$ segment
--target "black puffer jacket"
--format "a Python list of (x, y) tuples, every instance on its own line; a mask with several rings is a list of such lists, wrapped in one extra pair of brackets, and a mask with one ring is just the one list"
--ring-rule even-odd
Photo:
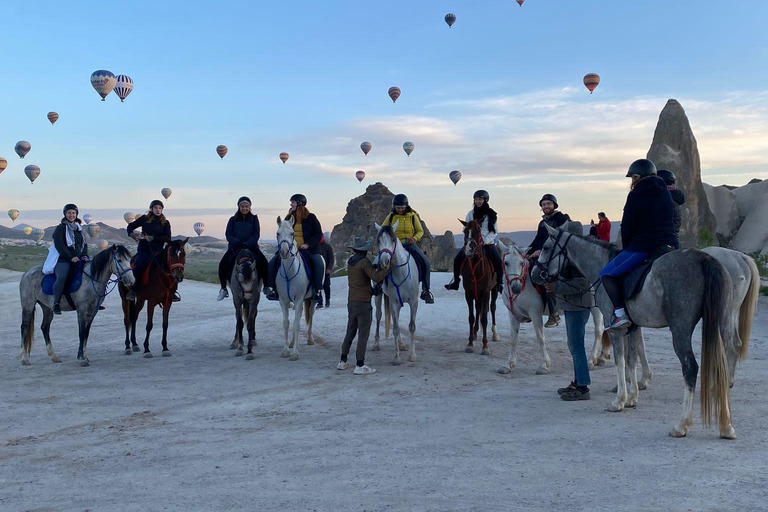
[(551, 214), (542, 216), (542, 220), (539, 224), (537, 234), (535, 238), (529, 247), (527, 254), (531, 254), (534, 252), (542, 249), (549, 235), (545, 226), (548, 225), (551, 227), (556, 228), (560, 227), (566, 222), (571, 220), (569, 216), (559, 211), (556, 211)]
[(637, 182), (628, 195), (623, 214), (621, 228), (622, 246), (625, 251), (634, 252), (649, 252), (662, 245), (679, 246), (674, 224), (674, 203), (665, 183), (662, 179), (655, 176), (650, 176)]
[(74, 231), (74, 247), (67, 246), (66, 232), (67, 228), (65, 224), (66, 221), (63, 220), (55, 229), (52, 235), (52, 239), (55, 247), (59, 255), (59, 262), (69, 262), (75, 257), (81, 258), (88, 255), (87, 245), (84, 239), (82, 230)]
[(681, 229), (682, 221), (682, 206), (686, 201), (686, 197), (682, 190), (676, 188), (670, 189), (670, 193), (674, 204), (674, 222), (675, 232), (678, 237)]
[(141, 227), (144, 234), (152, 237), (152, 242), (143, 239), (139, 241), (137, 250), (147, 253), (157, 253), (163, 249), (165, 243), (171, 243), (171, 227), (170, 222), (166, 221), (165, 225), (161, 224), (158, 220), (152, 222), (148, 222), (148, 215), (142, 215), (127, 226), (127, 230), (129, 237), (137, 228)]
[(254, 251), (258, 250), (258, 244), (260, 237), (260, 223), (257, 215), (250, 213), (244, 218), (239, 212), (229, 219), (226, 229), (226, 238), (228, 242), (228, 248), (232, 251), (245, 247)]

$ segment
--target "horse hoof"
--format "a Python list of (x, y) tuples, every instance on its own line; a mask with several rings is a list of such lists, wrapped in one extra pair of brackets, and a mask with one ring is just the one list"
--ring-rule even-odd
[(153, 357), (152, 353), (148, 352), (146, 353), (145, 353), (143, 357), (147, 359), (152, 358), (153, 358)]
[(241, 350), (237, 350), (234, 355), (237, 357), (243, 356), (244, 354), (243, 350), (239, 349)]
[(255, 359), (255, 355), (251, 353), (250, 353), (246, 355), (245, 359), (248, 360), (253, 360)]
[(485, 355), (490, 356), (491, 354), (491, 350), (486, 348), (481, 350), (481, 355)]
[(494, 342), (498, 342), (500, 341), (500, 337), (499, 335), (495, 335), (492, 337), (492, 341)]
[(602, 359), (598, 359), (596, 364), (594, 365), (597, 366), (604, 366), (606, 363), (606, 361)]
[(639, 382), (638, 385), (638, 389), (641, 390), (646, 390), (648, 387), (648, 383), (646, 382)]
[(169, 350), (165, 350), (163, 351), (162, 352), (162, 357), (171, 357), (172, 355), (170, 351)]
[(376, 346), (373, 346), (371, 350), (377, 352), (381, 350), (380, 346), (378, 345), (374, 345)]
[(124, 351), (124, 355), (130, 355), (134, 352), (129, 348), (126, 348)]
[(545, 375), (549, 373), (549, 371), (547, 367), (543, 366), (537, 369), (535, 373), (537, 375)]
[(637, 401), (628, 401), (625, 405), (624, 407), (627, 408), (633, 408), (633, 409), (637, 407)]
[(617, 393), (618, 389), (618, 386), (614, 386), (611, 390), (610, 392), (613, 393)]
[(234, 342), (232, 342), (229, 347), (230, 350), (234, 350), (234, 349), (238, 348), (238, 344), (237, 344)]
[(293, 354), (295, 355), (291, 355), (290, 358), (291, 361), (295, 361), (299, 360), (299, 355), (297, 354)]
[(498, 369), (496, 373), (504, 375), (509, 374), (512, 372), (511, 368), (508, 366), (504, 366)]
[(290, 356), (290, 351), (286, 349), (284, 349), (281, 354), (282, 359), (283, 358), (286, 358)]
[(307, 345), (314, 345), (315, 343), (313, 339), (308, 339), (307, 341)]
[(682, 432), (675, 427), (669, 433), (670, 436), (675, 438), (679, 438), (686, 437), (687, 433), (688, 432)]
[(393, 360), (391, 364), (394, 366), (400, 366), (402, 364), (400, 360)]
[(30, 366), (31, 364), (32, 363), (28, 360), (22, 359), (22, 365), (26, 366)]
[(140, 350), (140, 348), (136, 345), (135, 344), (132, 348), (133, 352), (139, 352)]
[(86, 367), (90, 366), (90, 364), (88, 360), (81, 360), (80, 362), (80, 366), (82, 367)]
[(59, 357), (57, 356), (53, 356), (55, 357), (51, 358), (52, 362), (55, 363), (61, 363), (61, 361)]
[(723, 439), (727, 439), (731, 440), (736, 439), (736, 436), (734, 428), (730, 424), (725, 430), (720, 433), (720, 438)]
[(470, 346), (466, 346), (468, 347), (465, 347), (465, 353), (474, 353), (474, 348)]
[(621, 412), (625, 406), (613, 403), (607, 408), (608, 413), (609, 412)]
[(415, 355), (411, 355), (408, 357), (408, 361), (411, 362), (415, 362), (417, 361), (417, 357)]
[(400, 351), (407, 351), (409, 348), (409, 346), (402, 343), (399, 343), (398, 346)]

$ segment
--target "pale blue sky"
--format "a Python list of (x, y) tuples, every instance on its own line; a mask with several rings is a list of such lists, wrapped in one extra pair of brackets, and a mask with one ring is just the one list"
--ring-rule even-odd
[[(167, 186), (174, 190), (166, 212), (173, 223), (173, 208), (201, 208), (200, 219), (179, 216), (173, 230), (190, 234), (193, 220), (206, 222), (208, 234), (221, 235), (227, 215), (207, 210), (233, 207), (238, 196), (250, 195), (268, 234), (293, 191), (304, 192), (327, 231), (340, 221), (348, 201), (375, 180), (406, 194), (434, 231), (453, 229), (469, 207), (474, 189), (489, 188), (503, 230), (531, 229), (536, 223), (538, 197), (549, 190), (559, 195), (562, 208), (584, 221), (601, 209), (618, 218), (625, 194), (624, 168), (647, 151), (659, 113), (667, 98), (676, 97), (686, 108), (701, 149), (704, 180), (742, 184), (754, 176), (766, 178), (768, 151), (768, 38), (764, 26), (768, 10), (765, 2), (566, 0), (527, 0), (521, 8), (513, 0), (419, 1), (242, 2), (159, 1), (38, 1), (1, 5), (3, 70), (0, 80), (0, 155), (10, 162), (0, 179), (0, 206), (24, 211), (57, 209), (66, 201), (78, 202), (83, 212), (112, 209), (140, 211)], [(88, 82), (96, 68), (132, 76), (136, 86), (123, 105), (113, 93), (103, 103)], [(603, 81), (591, 97), (580, 81), (586, 72), (599, 72)], [(39, 164), (43, 173), (33, 186), (21, 172), (25, 164)], [(12, 151), (20, 139), (32, 142), (32, 152), (22, 161)], [(451, 169), (460, 169), (465, 178), (454, 188), (446, 176)], [(392, 84), (404, 90), (396, 105), (386, 95)], [(222, 162), (214, 152), (217, 144), (227, 144), (230, 152)], [(358, 148), (363, 139), (374, 143), (368, 158)], [(452, 30), (442, 20), (448, 11), (458, 15)], [(61, 115), (53, 128), (44, 116), (52, 109)], [(411, 140), (417, 147), (409, 159), (400, 147)], [(359, 168), (369, 173), (362, 185), (353, 178)], [(292, 154), (286, 166), (276, 158), (282, 150)], [(100, 219), (119, 226), (119, 219), (106, 215)]]

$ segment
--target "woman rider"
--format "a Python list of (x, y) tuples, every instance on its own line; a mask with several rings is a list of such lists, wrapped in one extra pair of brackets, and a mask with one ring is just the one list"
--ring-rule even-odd
[[(501, 291), (503, 278), (502, 259), (495, 245), (495, 239), (498, 233), (497, 222), (497, 214), (489, 205), (489, 193), (485, 190), (477, 190), (473, 196), (474, 204), (473, 209), (468, 212), (465, 219), (466, 222), (474, 221), (482, 221), (481, 229), (484, 246), (487, 253), (490, 258), (497, 277), (497, 290)], [(454, 274), (453, 280), (444, 287), (449, 290), (458, 290), (462, 265), (466, 257), (462, 247), (455, 257), (453, 266)]]
[(228, 249), (220, 261), (218, 271), (221, 287), (217, 300), (220, 301), (228, 297), (227, 283), (231, 276), (239, 250), (248, 249), (255, 255), (258, 273), (261, 279), (266, 280), (267, 270), (267, 261), (258, 244), (260, 236), (260, 225), (258, 216), (251, 212), (251, 201), (248, 197), (244, 196), (238, 199), (238, 212), (229, 219), (226, 229), (226, 237), (228, 244)]
[[(149, 211), (132, 222), (127, 227), (128, 236), (139, 239), (138, 247), (133, 266), (133, 270), (136, 277), (135, 283), (127, 295), (127, 300), (135, 300), (137, 291), (142, 285), (143, 275), (153, 260), (161, 268), (165, 268), (162, 259), (165, 244), (171, 242), (171, 227), (170, 223), (163, 214), (164, 204), (159, 200), (153, 200), (149, 206)], [(132, 235), (139, 226), (143, 229), (141, 235)], [(177, 291), (171, 301), (178, 302), (180, 298)]]
[(434, 298), (430, 291), (430, 261), (417, 245), (417, 243), (423, 236), (424, 232), (422, 224), (418, 215), (409, 205), (408, 199), (405, 194), (396, 194), (393, 199), (393, 206), (392, 210), (384, 220), (381, 226), (392, 226), (397, 223), (396, 235), (405, 248), (418, 262), (421, 261), (421, 266), (423, 270), (422, 283), (422, 292), (420, 298), (429, 304), (434, 303)]
[(53, 314), (61, 315), (60, 302), (73, 264), (77, 264), (81, 261), (88, 262), (87, 244), (82, 233), (82, 222), (78, 217), (79, 211), (76, 205), (71, 203), (64, 206), (63, 211), (64, 216), (59, 224), (55, 229), (52, 236), (55, 248), (59, 255), (54, 271), (56, 278), (54, 286), (54, 297)]
[(600, 274), (602, 284), (614, 307), (614, 317), (608, 329), (617, 330), (630, 327), (631, 323), (626, 314), (621, 279), (625, 275), (646, 260), (649, 254), (659, 247), (666, 245), (677, 247), (678, 243), (674, 225), (674, 203), (665, 183), (658, 175), (653, 161), (641, 159), (632, 163), (626, 176), (632, 178), (632, 185), (625, 204), (621, 227), (622, 244), (623, 250), (603, 268)]
[[(316, 216), (306, 208), (307, 202), (306, 196), (302, 194), (294, 194), (290, 199), (290, 209), (285, 220), (294, 219), (294, 237), (300, 252), (305, 255), (312, 265), (312, 278), (315, 294), (312, 300), (317, 301), (322, 300), (321, 293), (323, 287), (324, 273), (324, 261), (321, 254), (320, 245), (323, 235), (321, 225)], [(269, 277), (268, 288), (264, 290), (269, 300), (278, 300), (278, 294), (275, 285), (276, 278), (279, 267), (279, 250), (269, 262), (268, 277)]]

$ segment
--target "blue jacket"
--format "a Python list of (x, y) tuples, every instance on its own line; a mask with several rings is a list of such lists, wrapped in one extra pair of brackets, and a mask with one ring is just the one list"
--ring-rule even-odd
[(171, 227), (170, 222), (166, 221), (165, 226), (158, 221), (148, 222), (148, 215), (142, 215), (127, 226), (127, 232), (129, 236), (138, 228), (141, 227), (144, 234), (154, 237), (151, 242), (141, 239), (136, 250), (150, 254), (162, 251), (165, 243), (171, 243)]
[(623, 214), (621, 230), (623, 249), (630, 252), (649, 252), (658, 247), (664, 245), (679, 247), (678, 239), (675, 233), (674, 218), (674, 203), (665, 183), (662, 179), (655, 176), (651, 176), (640, 180), (628, 195)]
[(248, 248), (254, 251), (258, 250), (258, 244), (260, 237), (260, 223), (257, 215), (250, 213), (244, 218), (238, 213), (229, 219), (226, 229), (226, 239), (228, 242), (228, 250), (233, 251), (242, 248)]

